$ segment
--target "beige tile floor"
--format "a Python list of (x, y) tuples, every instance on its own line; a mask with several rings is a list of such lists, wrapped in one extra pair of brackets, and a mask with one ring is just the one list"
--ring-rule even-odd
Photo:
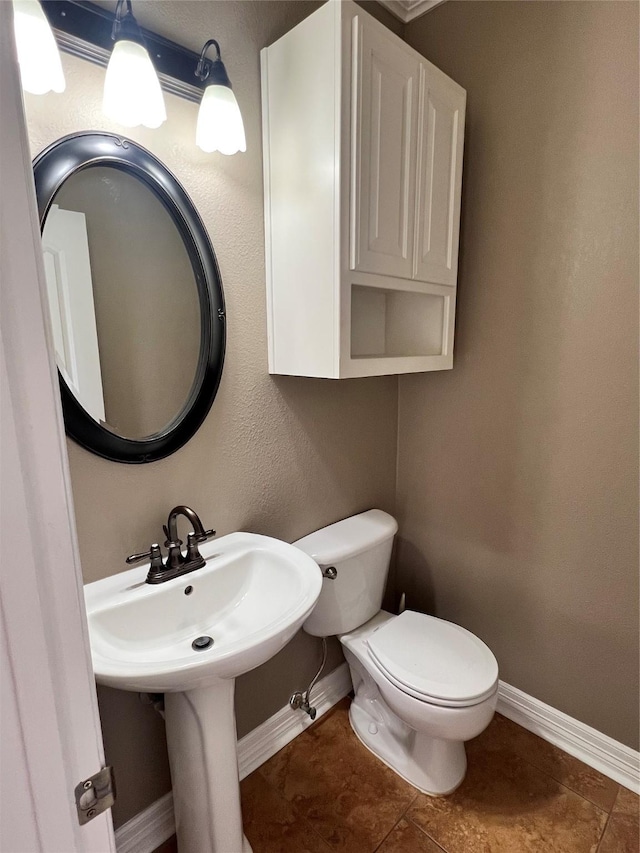
[[(468, 773), (461, 787), (447, 798), (430, 798), (418, 792), (369, 753), (356, 738), (348, 723), (348, 700), (344, 701), (242, 782), (244, 828), (255, 853), (487, 853), (639, 853), (638, 796), (498, 714), (482, 736), (467, 744)], [(162, 853), (173, 853), (176, 849), (174, 839), (161, 848)]]

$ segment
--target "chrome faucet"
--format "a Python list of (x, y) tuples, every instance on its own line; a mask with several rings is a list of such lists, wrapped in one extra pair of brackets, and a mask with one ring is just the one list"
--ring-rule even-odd
[[(184, 505), (178, 505), (172, 509), (169, 514), (167, 524), (163, 528), (166, 538), (164, 545), (167, 549), (167, 560), (163, 562), (160, 546), (156, 543), (152, 545), (149, 551), (141, 554), (133, 554), (126, 558), (126, 563), (129, 564), (150, 558), (150, 567), (146, 579), (147, 583), (157, 584), (188, 573), (204, 566), (205, 562), (198, 549), (198, 545), (216, 534), (214, 530), (205, 530), (200, 518), (193, 509)], [(182, 540), (178, 539), (177, 526), (177, 518), (181, 515), (185, 516), (191, 523), (193, 530), (187, 535), (187, 546), (186, 555), (182, 553)]]

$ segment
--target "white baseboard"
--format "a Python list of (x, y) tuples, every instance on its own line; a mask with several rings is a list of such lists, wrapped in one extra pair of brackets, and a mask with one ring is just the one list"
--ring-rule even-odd
[(118, 853), (151, 853), (175, 833), (175, 821), (172, 792), (169, 792), (146, 808), (115, 831), (116, 846)]
[[(294, 711), (287, 705), (269, 719), (238, 741), (238, 762), (240, 779), (243, 779), (311, 725), (313, 721), (305, 713)], [(151, 853), (175, 832), (175, 824), (172, 794), (169, 792), (115, 831), (117, 853)], [(348, 666), (345, 662), (317, 683), (312, 695), (313, 703), (317, 711), (316, 720), (348, 694), (352, 687)]]
[(633, 791), (640, 794), (640, 753), (618, 742), (585, 724), (501, 681), (497, 709), (501, 714)]
[[(505, 716), (635, 792), (640, 794), (640, 754), (607, 736), (505, 683), (500, 682), (497, 710)], [(287, 705), (238, 742), (238, 759), (240, 779), (246, 777), (312, 724), (308, 716), (300, 712), (293, 712)], [(118, 853), (151, 853), (175, 832), (172, 795), (168, 793), (118, 829), (115, 834)], [(317, 684), (313, 697), (318, 719), (352, 689), (348, 666), (344, 663)]]

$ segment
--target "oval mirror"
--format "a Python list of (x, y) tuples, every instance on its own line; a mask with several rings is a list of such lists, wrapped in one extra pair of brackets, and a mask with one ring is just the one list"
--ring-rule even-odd
[(158, 159), (135, 143), (111, 134), (94, 132), (64, 137), (42, 152), (33, 162), (42, 236), (45, 273), (66, 430), (73, 439), (92, 452), (115, 461), (137, 463), (163, 458), (180, 448), (198, 429), (214, 401), (222, 372), (225, 343), (225, 317), (222, 284), (213, 248), (195, 207), (177, 180)]

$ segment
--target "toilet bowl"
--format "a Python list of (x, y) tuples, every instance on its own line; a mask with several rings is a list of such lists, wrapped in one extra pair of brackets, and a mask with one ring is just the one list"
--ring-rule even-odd
[[(363, 626), (339, 637), (349, 666), (356, 695), (350, 707), (350, 722), (355, 733), (367, 748), (402, 777), (424, 793), (435, 796), (445, 795), (455, 790), (463, 780), (466, 770), (464, 742), (480, 734), (492, 720), (497, 700), (497, 663), (491, 672), (492, 655), (485, 645), (489, 658), (480, 653), (479, 660), (487, 666), (487, 683), (492, 683), (481, 697), (462, 697), (463, 692), (474, 693), (474, 688), (465, 688), (465, 681), (461, 680), (456, 685), (454, 704), (448, 704), (446, 699), (426, 695), (400, 684), (393, 671), (381, 667), (372, 653), (370, 643), (376, 632), (384, 626), (391, 626), (400, 617), (381, 611)], [(420, 648), (427, 663), (428, 656), (441, 651), (442, 643), (435, 640), (429, 645), (428, 632), (437, 622), (447, 626), (452, 624), (406, 610), (402, 616), (418, 617), (410, 627), (417, 631), (411, 641), (413, 649)], [(424, 623), (425, 633), (417, 630), (419, 618), (432, 621)]]
[(490, 649), (471, 632), (450, 622), (409, 610), (395, 616), (380, 609), (397, 522), (389, 515), (375, 509), (328, 526), (294, 543), (317, 561), (322, 568), (333, 567), (336, 571), (327, 575), (316, 607), (302, 627), (313, 636), (338, 636), (350, 669), (355, 694), (349, 713), (351, 726), (362, 744), (399, 775), (427, 795), (439, 796), (451, 793), (462, 782), (467, 768), (464, 742), (480, 734), (491, 721), (496, 707), (498, 687), (498, 665)]

